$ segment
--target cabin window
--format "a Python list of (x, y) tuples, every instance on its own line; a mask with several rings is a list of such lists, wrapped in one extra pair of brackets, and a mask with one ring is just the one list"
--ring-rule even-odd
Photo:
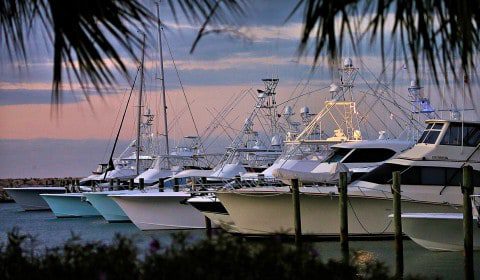
[[(423, 166), (405, 166), (394, 164), (383, 164), (361, 177), (359, 180), (382, 184), (391, 184), (392, 180), (392, 172), (397, 171), (401, 171), (401, 184), (410, 185), (427, 185), (450, 186), (460, 186), (462, 179), (462, 168), (456, 168), (435, 167)], [(480, 186), (480, 171), (474, 169), (473, 174), (473, 186)]]
[(381, 162), (386, 160), (390, 158), (396, 154), (396, 152), (392, 150), (383, 148), (362, 148), (360, 149), (356, 149), (341, 162), (346, 163), (351, 163), (374, 162)]
[(440, 131), (429, 130), (425, 130), (418, 142), (418, 143), (435, 144), (436, 141), (440, 133)]
[(326, 161), (327, 162), (329, 163), (334, 162), (338, 162), (342, 160), (352, 149), (340, 148), (338, 148), (334, 150), (333, 154), (328, 157)]
[[(462, 146), (460, 145), (475, 147), (480, 143), (480, 125), (474, 124), (463, 124), (463, 134), (462, 131), (462, 123), (450, 123), (449, 127), (446, 132), (440, 144), (443, 145), (447, 145)], [(461, 142), (463, 138), (463, 143)]]
[(427, 127), (422, 135), (418, 141), (418, 143), (435, 144), (440, 133), (444, 125), (443, 123), (430, 123)]

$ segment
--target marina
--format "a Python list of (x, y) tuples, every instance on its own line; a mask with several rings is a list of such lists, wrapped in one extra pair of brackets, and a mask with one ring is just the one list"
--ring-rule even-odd
[[(0, 67), (0, 279), (78, 279), (351, 279), (480, 279), (480, 67), (479, 4), (466, 1), (450, 2), (354, 1), (333, 4), (328, 1), (251, 1), (107, 1), (82, 3), (75, 0), (71, 4), (55, 1), (6, 1), (0, 16), (0, 59), (8, 57)], [(45, 44), (36, 48), (39, 38), (24, 34), (42, 34)]]

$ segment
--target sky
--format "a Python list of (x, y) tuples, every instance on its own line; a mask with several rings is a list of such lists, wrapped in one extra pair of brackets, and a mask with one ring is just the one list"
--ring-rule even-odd
[[(297, 13), (290, 20), (285, 21), (297, 1), (252, 1), (247, 14), (238, 20), (237, 30), (243, 36), (234, 36), (230, 34), (210, 34), (202, 39), (193, 54), (188, 52), (200, 27), (180, 17), (178, 23), (174, 20), (168, 7), (161, 5), (161, 17), (165, 25), (166, 43), (164, 49), (168, 116), (171, 121), (171, 136), (179, 141), (183, 136), (194, 134), (194, 126), (186, 106), (185, 95), (190, 104), (194, 118), (200, 132), (204, 130), (212, 120), (212, 114), (222, 108), (232, 98), (241, 96), (241, 92), (263, 88), (262, 78), (278, 77), (280, 81), (277, 89), (279, 102), (285, 101), (292, 96), (326, 87), (336, 78), (324, 59), (312, 72), (310, 56), (299, 57), (297, 52), (302, 26), (301, 15)], [(118, 85), (101, 94), (89, 89), (87, 93), (80, 91), (77, 82), (72, 82), (73, 90), (66, 86), (58, 112), (51, 104), (52, 57), (48, 41), (40, 34), (31, 34), (28, 63), (11, 60), (3, 47), (0, 51), (0, 170), (0, 178), (67, 176), (87, 176), (97, 163), (106, 161), (106, 156), (119, 123), (119, 114), (123, 109), (132, 81), (118, 76)], [(149, 30), (152, 36), (148, 38), (145, 85), (147, 106), (156, 114), (156, 131), (162, 132), (160, 108), (160, 86), (158, 78), (158, 53), (155, 48), (156, 30)], [(381, 70), (381, 60), (378, 45), (364, 47), (361, 55), (357, 56), (347, 47), (344, 53), (352, 56), (360, 74), (356, 80), (374, 82)], [(247, 94), (245, 98), (239, 99), (228, 120), (234, 126), (239, 127), (253, 106), (254, 99)], [(328, 95), (328, 90), (321, 93), (314, 93), (298, 100), (296, 110), (303, 106), (309, 106), (313, 112), (318, 112)], [(406, 90), (411, 76), (400, 61), (396, 63), (397, 80), (389, 86), (406, 95)], [(135, 137), (135, 107), (130, 105), (121, 138), (123, 146)], [(436, 100), (437, 108), (452, 103), (452, 96), (441, 103), (435, 88), (425, 88), (425, 94)], [(128, 56), (123, 57), (133, 78), (137, 65)], [(478, 95), (468, 96), (465, 103), (477, 107)], [(468, 113), (470, 118), (478, 118), (478, 111)], [(368, 86), (359, 84), (358, 89), (368, 90)], [(463, 103), (463, 99), (456, 94), (457, 103)], [(179, 73), (178, 78), (171, 56)], [(146, 1), (153, 11), (153, 4)], [(183, 84), (184, 95), (179, 80)]]

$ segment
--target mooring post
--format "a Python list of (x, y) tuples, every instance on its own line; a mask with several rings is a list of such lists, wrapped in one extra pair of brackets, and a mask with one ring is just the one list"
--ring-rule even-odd
[(347, 198), (348, 200), (347, 193), (347, 172), (340, 172), (339, 181), (339, 203), (340, 225), (340, 241), (342, 256), (345, 263), (349, 263), (349, 251), (348, 220), (348, 203)]
[(161, 178), (160, 177), (158, 184), (159, 192), (163, 192), (164, 190), (164, 180)]
[(134, 188), (134, 179), (132, 178), (129, 179), (129, 184), (128, 188), (129, 190), (133, 190)]
[(119, 179), (117, 179), (117, 188), (119, 188), (121, 184), (121, 180)]
[(212, 227), (211, 220), (209, 218), (205, 216), (205, 221), (207, 237), (210, 239), (211, 239), (212, 235)]
[(299, 187), (299, 180), (297, 179), (291, 179), (291, 187), (293, 204), (294, 216), (295, 241), (295, 243), (297, 247), (301, 246), (302, 240), (301, 218), (300, 206)]
[(173, 182), (174, 182), (173, 190), (174, 192), (178, 192), (179, 190), (179, 183), (178, 178), (174, 178)]
[(396, 259), (395, 274), (396, 278), (401, 279), (403, 278), (404, 269), (403, 246), (403, 241), (401, 215), (401, 185), (400, 174), (399, 170), (392, 173), (392, 191), (391, 189), (393, 195), (394, 227), (395, 245)]
[(144, 190), (144, 178), (139, 178), (139, 188), (140, 190)]
[(261, 174), (258, 174), (257, 182), (257, 186), (261, 186), (264, 185), (265, 179), (265, 178), (264, 174), (260, 173)]
[(473, 260), (473, 224), (472, 207), (470, 197), (473, 193), (472, 179), (473, 175), (473, 170), (472, 166), (463, 166), (463, 180), (462, 184), (463, 202), (463, 220), (464, 242), (464, 271), (465, 279), (474, 279)]
[(113, 190), (114, 183), (114, 179), (110, 179), (109, 182), (109, 189), (110, 191)]

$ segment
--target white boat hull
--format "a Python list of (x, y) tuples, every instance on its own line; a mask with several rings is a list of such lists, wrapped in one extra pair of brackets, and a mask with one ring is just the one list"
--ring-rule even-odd
[(10, 197), (26, 211), (39, 210), (48, 210), (50, 209), (48, 205), (44, 199), (39, 194), (46, 193), (57, 193), (55, 194), (65, 193), (65, 188), (61, 187), (25, 187), (23, 188), (4, 188), (4, 189)]
[(82, 193), (67, 193), (65, 194), (42, 194), (40, 195), (48, 204), (50, 208), (54, 214), (57, 218), (80, 217), (86, 217), (99, 216), (100, 214), (86, 199)]
[[(233, 191), (218, 192), (217, 195), (227, 210), (239, 231), (244, 234), (262, 235), (281, 234), (294, 235), (294, 220), (292, 200), (292, 195), (285, 187), (283, 191), (246, 191), (241, 192)], [(349, 224), (349, 234), (358, 236), (367, 235), (388, 235), (393, 233), (393, 227), (388, 215), (392, 213), (392, 200), (388, 198), (350, 196), (348, 210)], [(339, 234), (339, 222), (338, 195), (326, 193), (302, 193), (300, 195), (302, 233), (306, 235), (335, 236)], [(406, 212), (430, 212), (445, 213), (462, 211), (445, 204), (424, 203), (408, 201), (402, 201), (402, 209)]]
[[(431, 214), (413, 213), (411, 214), (402, 214), (402, 228), (405, 234), (409, 236), (414, 242), (427, 249), (435, 251), (461, 251), (464, 249), (463, 222), (463, 214), (452, 214), (448, 215), (444, 214)], [(480, 250), (480, 226), (478, 223), (478, 218), (474, 218), (473, 225), (473, 240), (474, 250)]]
[(203, 214), (203, 215), (211, 220), (213, 227), (219, 227), (228, 232), (233, 233), (239, 233), (239, 232), (232, 219), (227, 211), (218, 199), (213, 197), (196, 197), (193, 199), (188, 200), (188, 203)]
[(205, 228), (205, 219), (203, 215), (190, 205), (186, 203), (186, 199), (190, 198), (190, 194), (183, 192), (159, 192), (155, 193), (147, 193), (124, 195), (110, 195), (113, 199), (120, 207), (134, 224), (141, 230), (155, 230), (178, 229), (198, 229)]

